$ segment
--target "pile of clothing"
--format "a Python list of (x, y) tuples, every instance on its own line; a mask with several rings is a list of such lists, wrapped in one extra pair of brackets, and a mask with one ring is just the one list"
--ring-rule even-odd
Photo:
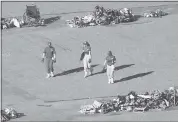
[(13, 17), (11, 18), (1, 18), (1, 29), (6, 29), (15, 27), (20, 28), (24, 25), (24, 23), (23, 19), (15, 18), (17, 17)]
[(107, 113), (113, 110), (113, 106), (112, 102), (114, 101), (110, 100), (101, 100), (99, 101), (95, 100), (92, 105), (85, 105), (81, 106), (80, 111), (79, 112), (83, 114), (88, 114), (103, 113)]
[(147, 92), (143, 94), (137, 94), (136, 92), (132, 91), (128, 94), (123, 96), (118, 95), (117, 98), (116, 98), (112, 100), (102, 100), (96, 101), (96, 99), (92, 105), (90, 105), (82, 106), (80, 109), (80, 113), (85, 114), (103, 113), (104, 114), (112, 111), (116, 112), (120, 111), (137, 112), (139, 111), (144, 112), (146, 111), (155, 109), (160, 110), (164, 110), (170, 107), (177, 106), (178, 104), (178, 89), (174, 88), (176, 87), (171, 87), (167, 90), (165, 90), (162, 92), (158, 90), (151, 91), (150, 93), (148, 92)]
[(143, 16), (147, 18), (152, 17), (160, 17), (168, 15), (169, 14), (165, 12), (160, 9), (156, 9), (158, 10), (147, 12), (149, 13), (144, 13)]
[(96, 25), (95, 18), (91, 13), (87, 15), (82, 17), (78, 17), (78, 16), (73, 18), (72, 20), (66, 20), (67, 24), (72, 28), (78, 27), (76, 28), (78, 28), (90, 26), (95, 26)]
[(3, 110), (1, 110), (1, 122), (5, 122), (10, 120), (11, 119), (20, 118), (18, 117), (24, 116), (22, 114), (18, 113), (17, 112), (15, 109), (11, 108), (6, 108)]
[(24, 26), (28, 25), (29, 27), (32, 26), (42, 26), (46, 23), (44, 23), (44, 19), (42, 19), (38, 22), (40, 23), (32, 23), (28, 24), (30, 23), (25, 23), (23, 19), (24, 18), (18, 17), (10, 17), (8, 18), (1, 18), (1, 29), (9, 29), (14, 27), (18, 28), (22, 28)]
[(74, 27), (79, 27), (77, 28), (85, 27), (89, 26), (102, 25), (117, 24), (123, 22), (130, 22), (135, 20), (134, 14), (133, 14), (131, 9), (125, 8), (119, 9), (121, 10), (111, 9), (105, 9), (104, 7), (96, 5), (95, 10), (91, 13), (90, 14), (83, 17), (75, 17), (71, 20), (68, 20), (66, 21), (69, 26), (73, 28)]

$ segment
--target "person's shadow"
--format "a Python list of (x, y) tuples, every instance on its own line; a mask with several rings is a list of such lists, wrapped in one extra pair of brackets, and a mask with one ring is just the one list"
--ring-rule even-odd
[[(79, 67), (77, 68), (72, 69), (62, 72), (63, 73), (59, 73), (55, 75), (54, 76), (54, 77), (66, 75), (74, 73), (80, 72), (84, 70), (84, 67)], [(94, 65), (90, 66), (93, 68), (99, 65), (100, 64), (96, 64)]]
[[(113, 70), (117, 71), (134, 65), (136, 64), (126, 64), (128, 65), (123, 65), (115, 67), (115, 69)], [(106, 68), (105, 70), (100, 71), (92, 74), (92, 76), (102, 74), (106, 72)]]
[(152, 71), (144, 73), (139, 73), (134, 75), (123, 78), (119, 80), (114, 81), (114, 83), (126, 81), (131, 80), (135, 78), (142, 77), (153, 73), (155, 71)]

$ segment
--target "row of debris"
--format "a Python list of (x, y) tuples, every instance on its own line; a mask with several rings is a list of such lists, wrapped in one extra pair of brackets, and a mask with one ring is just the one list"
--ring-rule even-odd
[(94, 11), (88, 15), (87, 15), (83, 17), (78, 17), (78, 16), (71, 20), (67, 20), (67, 24), (71, 27), (82, 27), (98, 25), (102, 25), (117, 24), (123, 22), (130, 22), (135, 20), (135, 18), (133, 14), (132, 15), (132, 10), (127, 8), (124, 8), (120, 10), (112, 9), (105, 9), (104, 7), (100, 6), (96, 6)]
[(43, 26), (44, 24), (44, 19), (41, 18), (39, 9), (36, 5), (32, 4), (33, 5), (26, 5), (26, 9), (23, 15), (24, 16), (15, 17), (5, 18), (1, 18), (1, 29), (6, 29), (15, 27), (20, 28), (24, 26), (32, 27), (33, 26)]
[(32, 27), (33, 26), (38, 26), (36, 25), (40, 26), (38, 25), (44, 25), (44, 20), (41, 20), (37, 23), (32, 22), (34, 23), (27, 23), (23, 21), (25, 20), (21, 19), (17, 18), (19, 17), (12, 17), (10, 18), (1, 18), (1, 29), (7, 29), (16, 27), (17, 28), (22, 28), (24, 26)]
[(20, 118), (21, 116), (25, 116), (24, 115), (23, 113), (19, 113), (13, 108), (6, 108), (3, 110), (1, 110), (1, 122), (5, 122), (11, 120), (11, 119)]
[[(117, 24), (125, 22), (129, 22), (136, 21), (137, 19), (137, 17), (133, 14), (131, 9), (127, 8), (123, 8), (119, 10), (113, 9), (105, 9), (104, 7), (96, 5), (95, 10), (91, 13), (83, 17), (79, 17), (77, 16), (72, 19), (73, 20), (68, 20), (66, 21), (69, 26), (73, 28), (76, 27), (78, 28), (90, 26), (101, 25)], [(38, 7), (35, 5), (26, 5), (26, 9), (25, 12), (22, 17), (18, 18), (18, 17), (5, 18), (1, 18), (1, 29), (6, 29), (14, 27), (20, 28), (24, 26), (32, 27), (35, 26), (44, 26), (45, 24), (45, 20), (41, 18), (40, 12)], [(155, 10), (157, 11), (152, 11), (148, 13), (144, 13), (143, 16), (144, 17), (161, 17), (166, 15), (168, 14), (159, 9)]]
[(168, 15), (168, 13), (161, 11), (163, 10), (158, 9), (155, 11), (145, 12), (143, 15), (143, 16), (148, 18), (151, 17), (160, 17)]
[(5, 29), (14, 27), (21, 28), (24, 23), (24, 22), (21, 18), (21, 20), (17, 18), (13, 17), (15, 18), (1, 18), (1, 29)]
[(110, 100), (95, 100), (93, 104), (91, 105), (82, 105), (79, 112), (83, 114), (90, 114), (101, 113), (105, 114), (109, 112), (117, 112), (121, 111), (136, 112), (144, 112), (150, 110), (156, 109), (160, 110), (164, 110), (170, 107), (177, 106), (178, 106), (178, 88), (176, 89), (175, 87), (171, 87), (167, 90), (165, 90), (162, 92), (158, 90), (151, 91), (150, 93), (148, 92), (141, 94), (140, 95), (133, 91), (132, 91), (128, 94), (124, 96), (122, 96), (118, 95), (116, 99)]
[[(123, 8), (119, 10), (113, 9), (105, 9), (104, 7), (96, 5), (95, 10), (91, 13), (85, 16), (81, 17), (78, 16), (73, 18), (72, 20), (66, 20), (67, 24), (71, 27), (73, 28), (76, 27), (78, 28), (90, 26), (101, 25), (117, 24), (125, 22), (129, 22), (136, 21), (137, 19), (137, 17), (133, 14), (131, 9), (127, 8)], [(167, 15), (167, 13), (162, 11), (163, 10), (157, 9), (156, 11), (152, 11), (147, 13), (145, 13), (141, 16), (146, 17), (161, 17)]]

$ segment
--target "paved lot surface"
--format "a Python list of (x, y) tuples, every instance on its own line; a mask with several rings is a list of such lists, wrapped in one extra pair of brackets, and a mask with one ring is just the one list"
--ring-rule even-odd
[[(81, 120), (85, 121), (90, 120), (102, 121), (107, 120), (114, 121), (124, 120), (129, 121), (173, 121), (178, 120), (178, 111), (176, 110), (157, 112), (150, 112), (142, 114), (134, 113), (110, 113), (105, 115), (83, 116), (77, 112), (82, 104), (89, 104), (94, 101), (88, 100), (61, 102), (59, 100), (89, 97), (110, 96), (120, 94), (126, 94), (130, 91), (133, 90), (139, 93), (155, 89), (164, 90), (171, 86), (178, 86), (178, 53), (178, 44), (177, 40), (178, 36), (178, 8), (177, 3), (169, 2), (160, 3), (158, 2), (122, 2), (96, 3), (92, 2), (74, 3), (36, 2), (43, 17), (60, 16), (62, 18), (46, 27), (39, 27), (23, 28), (19, 29), (15, 28), (2, 31), (2, 65), (2, 107), (11, 106), (17, 109), (17, 111), (25, 113), (26, 116), (12, 121), (32, 121)], [(76, 15), (84, 15), (89, 11), (93, 10), (94, 6), (100, 4), (108, 8), (134, 7), (132, 11), (136, 14), (141, 14), (145, 11), (157, 8), (161, 8), (171, 14), (162, 18), (141, 18), (136, 22), (111, 26), (99, 26), (83, 28), (70, 28), (65, 25), (65, 20), (70, 19)], [(44, 64), (40, 63), (42, 52), (48, 39), (52, 40), (53, 45), (56, 49), (57, 53), (57, 61), (55, 65), (55, 73), (57, 77), (49, 79), (45, 78), (45, 73)], [(93, 56), (93, 62), (95, 75), (86, 79), (83, 78), (82, 64), (79, 61), (82, 48), (82, 44), (83, 40), (87, 40), (91, 43)], [(107, 84), (106, 74), (98, 74), (97, 72), (101, 71), (104, 59), (108, 50), (112, 50), (117, 59), (116, 67), (118, 69), (115, 73), (115, 77), (118, 82), (111, 85)], [(9, 3), (2, 3), (2, 13), (3, 17), (23, 15), (26, 3)], [(158, 7), (146, 7), (155, 5)], [(125, 80), (119, 82), (123, 77)], [(15, 10), (12, 6), (16, 6)]]

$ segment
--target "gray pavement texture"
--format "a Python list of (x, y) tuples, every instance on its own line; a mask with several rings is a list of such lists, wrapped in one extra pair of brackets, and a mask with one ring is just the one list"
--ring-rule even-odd
[[(12, 106), (18, 111), (25, 114), (26, 116), (11, 121), (57, 121), (65, 120), (72, 121), (76, 120), (89, 121), (118, 121), (122, 120), (129, 121), (174, 121), (178, 120), (177, 114), (177, 110), (141, 113), (111, 113), (104, 115), (82, 116), (78, 112), (81, 105), (93, 103), (92, 99), (81, 100), (77, 101), (61, 101), (59, 100), (93, 97), (109, 96), (126, 94), (130, 91), (135, 91), (139, 93), (156, 89), (163, 90), (169, 87), (178, 85), (178, 63), (178, 41), (177, 43), (178, 35), (178, 6), (176, 2), (119, 2), (98, 3), (92, 2), (73, 2), (69, 3), (61, 2), (36, 2), (43, 17), (55, 16), (60, 15), (61, 19), (46, 27), (16, 28), (5, 30), (2, 31), (2, 107)], [(65, 25), (65, 20), (73, 18), (76, 15), (81, 16), (92, 10), (97, 3), (105, 7), (110, 8), (135, 7), (132, 10), (137, 14), (141, 14), (145, 11), (157, 8), (161, 8), (165, 11), (171, 14), (162, 18), (141, 18), (135, 22), (125, 24), (121, 24), (113, 26), (99, 26), (83, 28), (71, 28)], [(42, 52), (49, 38), (57, 51), (57, 61), (55, 65), (54, 64), (56, 77), (48, 79), (45, 78), (45, 69), (44, 64), (40, 63)], [(92, 46), (93, 62), (95, 75), (86, 79), (83, 78), (82, 64), (79, 63), (79, 60), (82, 48), (82, 42), (87, 39)], [(118, 82), (111, 85), (108, 84), (106, 74), (100, 74), (105, 56), (108, 50), (112, 50), (117, 59), (115, 77)], [(15, 2), (2, 2), (2, 17), (13, 16), (22, 16), (25, 9), (26, 2), (19, 3)], [(153, 5), (158, 7), (148, 7)]]

